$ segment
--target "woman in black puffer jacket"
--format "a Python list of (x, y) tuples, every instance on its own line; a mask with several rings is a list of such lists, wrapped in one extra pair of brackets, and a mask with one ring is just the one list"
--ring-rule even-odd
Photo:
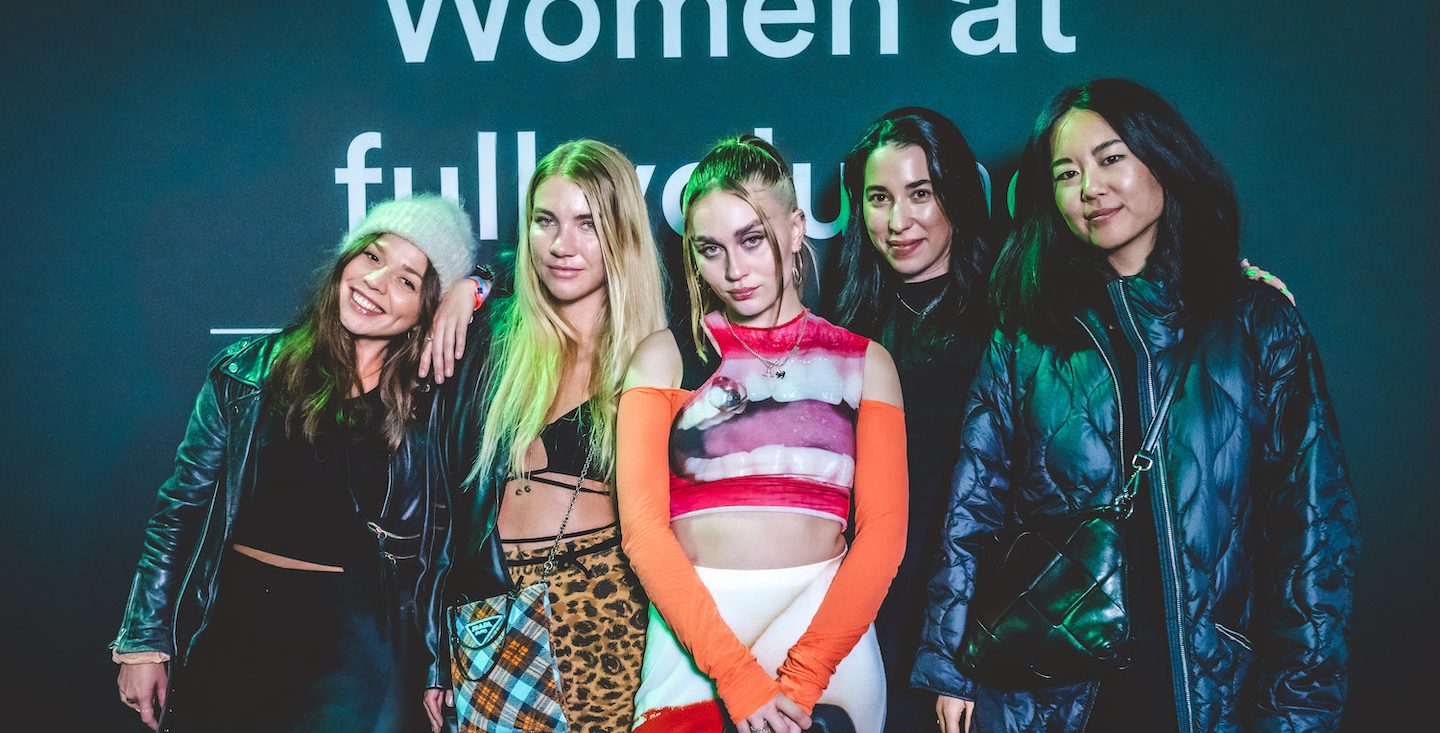
[[(1108, 78), (1065, 90), (1045, 109), (1024, 154), (1016, 198), (1018, 223), (991, 280), (1001, 325), (982, 361), (969, 398), (940, 561), (929, 587), (928, 617), (911, 683), (938, 694), (941, 730), (1325, 731), (1338, 729), (1347, 685), (1347, 635), (1359, 535), (1356, 508), (1314, 341), (1292, 304), (1275, 288), (1245, 280), (1237, 269), (1239, 225), (1234, 193), (1221, 167), (1176, 112), (1153, 92), (1129, 81)], [(1183, 349), (1192, 354), (1165, 424), (1158, 459), (1126, 525), (1134, 664), (1103, 678), (1039, 689), (1009, 690), (978, 684), (954, 663), (974, 586), (975, 558), (961, 546), (960, 538), (1113, 501)]]

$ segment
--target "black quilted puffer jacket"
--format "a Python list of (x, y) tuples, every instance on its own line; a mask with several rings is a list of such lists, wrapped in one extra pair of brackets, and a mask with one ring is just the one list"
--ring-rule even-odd
[[(1347, 686), (1347, 646), (1352, 582), (1360, 540), (1356, 507), (1315, 345), (1295, 308), (1270, 286), (1248, 282), (1229, 314), (1212, 324), (1192, 326), (1197, 341), (1191, 366), (1176, 394), (1152, 482), (1178, 728), (1182, 731), (1332, 731), (1338, 729)], [(1114, 309), (1121, 328), (1137, 339), (1139, 394), (1121, 393), (1113, 348), (1096, 309), (1083, 310), (1073, 319), (1077, 346), (1044, 345), (1021, 335), (994, 337), (972, 386), (938, 565), (928, 589), (927, 620), (911, 683), (920, 689), (976, 701), (974, 731), (1083, 731), (1098, 682), (1022, 691), (993, 690), (966, 677), (952, 662), (966, 624), (966, 606), (973, 589), (974, 561), (956, 540), (1019, 522), (1112, 502), (1121, 486), (1120, 400), (1137, 400), (1146, 423), (1176, 363), (1184, 328), (1166, 286), (1141, 277), (1110, 279), (1101, 303)]]

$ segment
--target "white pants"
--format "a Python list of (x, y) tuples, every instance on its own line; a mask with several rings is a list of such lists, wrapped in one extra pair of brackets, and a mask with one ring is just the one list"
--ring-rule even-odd
[[(763, 668), (774, 675), (791, 648), (808, 627), (844, 558), (844, 554), (820, 563), (780, 569), (744, 570), (695, 567), (714, 600), (722, 617), (741, 643), (747, 645)], [(652, 604), (650, 611), (641, 681), (636, 697), (636, 722), (643, 720), (644, 713), (653, 709), (682, 706), (717, 699), (714, 682), (699, 671)], [(839, 706), (850, 715), (858, 733), (881, 733), (885, 719), (886, 679), (873, 625), (838, 666), (819, 702)]]

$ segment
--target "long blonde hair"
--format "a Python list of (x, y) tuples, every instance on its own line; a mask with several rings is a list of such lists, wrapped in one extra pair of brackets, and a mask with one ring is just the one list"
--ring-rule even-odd
[[(682, 252), (691, 307), (690, 320), (696, 350), (703, 361), (707, 356), (701, 324), (705, 313), (725, 307), (723, 303), (704, 283), (700, 275), (693, 238), (692, 208), (694, 203), (707, 194), (720, 191), (734, 195), (754, 209), (772, 250), (777, 274), (777, 292), (783, 297), (786, 275), (782, 267), (782, 244), (774, 222), (770, 221), (750, 188), (756, 186), (765, 189), (785, 210), (793, 212), (799, 206), (788, 164), (773, 145), (757, 136), (747, 134), (721, 140), (700, 160), (687, 182), (682, 194), (684, 229)], [(802, 299), (807, 274), (813, 268), (814, 254), (806, 241), (796, 255), (792, 284)]]
[(503, 463), (513, 471), (523, 468), (528, 447), (538, 437), (557, 398), (564, 370), (573, 366), (581, 347), (576, 329), (558, 312), (554, 299), (540, 281), (529, 232), (537, 187), (552, 176), (560, 176), (580, 187), (591, 210), (602, 252), (606, 294), (590, 369), (589, 398), (584, 409), (593, 467), (609, 478), (614, 468), (615, 422), (621, 385), (630, 358), (641, 339), (665, 326), (662, 274), (656, 245), (649, 223), (648, 212), (633, 164), (615, 148), (596, 140), (582, 139), (561, 144), (539, 162), (528, 184), (515, 259), (515, 292), (506, 312), (499, 314), (492, 349), (492, 367), (487, 408), (472, 480)]

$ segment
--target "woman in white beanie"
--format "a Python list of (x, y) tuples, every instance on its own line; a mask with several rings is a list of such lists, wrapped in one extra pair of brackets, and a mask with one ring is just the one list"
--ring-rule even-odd
[(380, 203), (347, 236), (292, 327), (227, 347), (213, 361), (178, 450), (175, 473), (160, 489), (119, 634), (112, 644), (121, 699), (150, 727), (178, 731), (405, 731), (426, 729), (417, 691), (423, 687), (414, 608), (422, 542), (432, 524), (433, 490), (438, 489), (427, 458), (436, 420), (432, 395), (414, 376), (441, 293), (471, 270), (476, 249), (469, 218), (457, 205), (434, 195)]

